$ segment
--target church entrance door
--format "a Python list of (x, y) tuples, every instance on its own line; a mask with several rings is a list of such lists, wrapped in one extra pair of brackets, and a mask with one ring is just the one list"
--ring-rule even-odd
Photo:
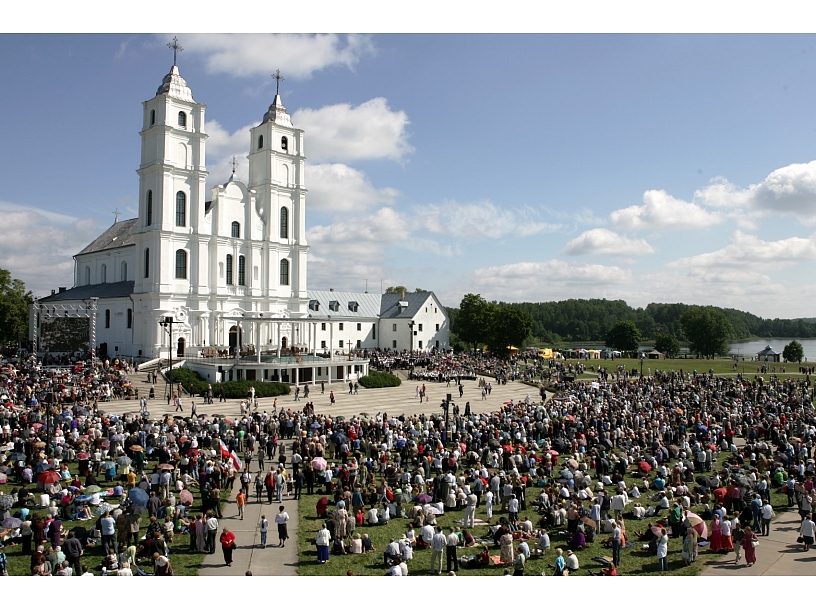
[(186, 340), (183, 337), (178, 339), (177, 352), (177, 357), (182, 359), (185, 355)]
[(229, 343), (230, 353), (234, 353), (238, 348), (241, 343), (241, 329), (237, 325), (230, 327), (229, 334)]

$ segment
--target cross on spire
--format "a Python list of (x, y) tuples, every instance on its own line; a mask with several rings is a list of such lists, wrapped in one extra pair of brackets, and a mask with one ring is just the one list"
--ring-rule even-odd
[(230, 163), (232, 167), (232, 173), (234, 174), (236, 173), (236, 169), (238, 164), (236, 156), (233, 156), (231, 161)]
[(177, 60), (177, 53), (184, 50), (179, 43), (178, 39), (175, 35), (172, 43), (167, 43), (168, 47), (173, 49), (174, 53), (174, 61), (173, 65), (176, 66)]
[(276, 86), (276, 95), (280, 94), (279, 93), (279, 90), (280, 82), (284, 80), (285, 80), (285, 78), (281, 76), (280, 70), (278, 68), (275, 73), (271, 76), (277, 81)]
[(118, 223), (118, 217), (120, 213), (118, 210), (118, 206), (112, 213), (115, 215), (115, 219), (114, 224)]

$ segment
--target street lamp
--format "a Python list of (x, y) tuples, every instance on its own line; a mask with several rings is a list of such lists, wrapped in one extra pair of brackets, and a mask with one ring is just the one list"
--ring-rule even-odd
[(173, 390), (172, 371), (172, 353), (173, 349), (172, 334), (172, 328), (174, 320), (172, 316), (165, 316), (159, 323), (169, 334), (169, 374), (168, 379), (169, 389), (168, 396), (171, 396)]

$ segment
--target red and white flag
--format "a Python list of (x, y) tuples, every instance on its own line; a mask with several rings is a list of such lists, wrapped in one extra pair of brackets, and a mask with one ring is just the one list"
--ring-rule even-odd
[(243, 465), (241, 461), (235, 451), (230, 452), (229, 448), (227, 446), (223, 441), (219, 439), (220, 445), (220, 450), (222, 459), (230, 461), (235, 469), (235, 470), (239, 471), (243, 470)]

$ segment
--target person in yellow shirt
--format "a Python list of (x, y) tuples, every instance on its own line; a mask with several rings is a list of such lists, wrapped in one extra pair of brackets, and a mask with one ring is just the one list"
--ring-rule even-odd
[(244, 507), (246, 503), (246, 496), (243, 489), (242, 487), (236, 497), (236, 502), (238, 509), (238, 513), (242, 521), (244, 518)]
[(131, 471), (127, 474), (127, 486), (128, 490), (135, 488), (137, 480), (137, 477), (135, 472)]

